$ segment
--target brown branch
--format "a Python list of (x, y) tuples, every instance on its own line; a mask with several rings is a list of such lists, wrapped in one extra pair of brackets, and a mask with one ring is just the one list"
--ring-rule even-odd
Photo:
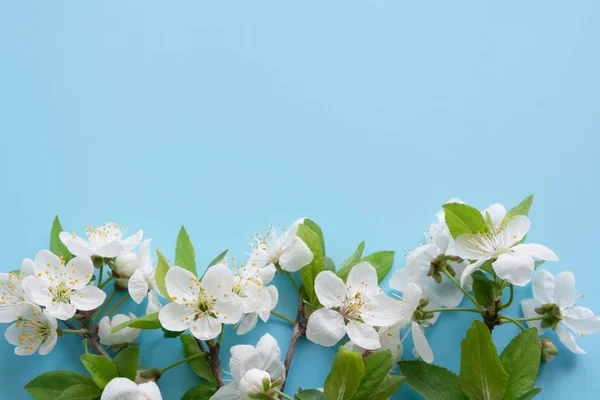
[[(302, 338), (306, 335), (306, 328), (308, 320), (306, 317), (305, 312), (306, 312), (302, 294), (303, 292), (303, 288), (301, 285), (300, 290), (300, 299), (296, 317), (291, 338), (287, 353), (284, 362), (285, 370), (285, 374), (286, 378), (287, 378), (297, 343)], [(283, 391), (285, 386), (286, 381), (284, 381), (282, 385), (280, 390)]]
[(81, 312), (81, 318), (76, 320), (81, 328), (87, 330), (86, 336), (88, 340), (88, 344), (95, 349), (98, 354), (103, 356), (110, 360), (112, 360), (111, 356), (108, 353), (104, 348), (99, 341), (98, 330), (97, 324), (94, 324), (92, 318), (92, 312)]
[(209, 364), (212, 372), (216, 380), (219, 387), (224, 387), (224, 382), (222, 378), (221, 371), (219, 356), (220, 347), (220, 343), (216, 342), (208, 342), (209, 352)]

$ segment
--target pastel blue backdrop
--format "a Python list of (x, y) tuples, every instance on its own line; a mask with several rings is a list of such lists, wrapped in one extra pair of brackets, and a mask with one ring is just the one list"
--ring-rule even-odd
[[(498, 201), (512, 207), (529, 193), (535, 193), (530, 240), (552, 247), (562, 260), (546, 266), (553, 273), (570, 268), (576, 273), (578, 290), (588, 294), (580, 302), (600, 312), (598, 277), (600, 78), (598, 1), (416, 2), (376, 1), (285, 2), (281, 1), (159, 2), (49, 2), (13, 1), (0, 4), (0, 111), (2, 195), (2, 271), (18, 268), (22, 260), (47, 247), (51, 220), (58, 213), (66, 230), (82, 232), (83, 225), (111, 220), (143, 232), (171, 258), (178, 228), (185, 224), (197, 248), (199, 265), (206, 264), (225, 247), (240, 258), (248, 250), (245, 240), (271, 223), (289, 224), (299, 217), (308, 215), (324, 227), (328, 252), (339, 264), (364, 238), (368, 251), (391, 249), (398, 252), (394, 269), (404, 266), (404, 250), (415, 247), (442, 204), (455, 195), (481, 208)], [(576, 357), (559, 344), (561, 356), (540, 370), (541, 399), (595, 398), (600, 357), (600, 334), (578, 341), (589, 354)], [(36, 375), (55, 368), (83, 371), (78, 359), (82, 344), (74, 337), (63, 337), (50, 356), (17, 357), (7, 342), (1, 342), (0, 384), (5, 399), (27, 399), (23, 386)], [(287, 389), (321, 387), (336, 349), (324, 349), (303, 339), (297, 349)], [(444, 315), (429, 334), (437, 363), (458, 372), (460, 343), (473, 315)], [(142, 333), (142, 364), (159, 368), (182, 358), (178, 340), (163, 340), (157, 332)], [(241, 343), (254, 344), (266, 331), (274, 335), (285, 352), (291, 329), (276, 319), (243, 337), (226, 330), (222, 357), (227, 370), (228, 347)], [(186, 366), (179, 366), (159, 381), (166, 400), (179, 399), (186, 389), (200, 382)], [(276, 279), (282, 299), (276, 310), (293, 317), (297, 301), (287, 280)], [(502, 326), (493, 335), (501, 350), (518, 331), (513, 326)], [(405, 386), (394, 399), (420, 398)], [(518, 300), (532, 293), (529, 288), (517, 291)], [(516, 304), (509, 312), (521, 315)], [(410, 344), (404, 354), (412, 359)]]

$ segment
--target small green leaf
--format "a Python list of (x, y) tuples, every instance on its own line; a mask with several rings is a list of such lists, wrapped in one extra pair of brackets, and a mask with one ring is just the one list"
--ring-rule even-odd
[(295, 395), (294, 398), (296, 400), (325, 400), (325, 396), (324, 393), (316, 389), (305, 389), (307, 390), (302, 390)]
[(378, 280), (380, 283), (392, 268), (395, 254), (394, 251), (378, 251), (367, 256), (362, 259), (361, 262), (365, 261), (371, 263), (375, 268), (377, 272)]
[(47, 372), (36, 377), (25, 386), (25, 389), (34, 400), (55, 400), (59, 398), (64, 391), (71, 387), (76, 385), (95, 386), (94, 381), (88, 376), (69, 371), (59, 370)]
[(131, 320), (127, 321), (112, 328), (111, 333), (115, 333), (123, 329), (128, 327), (141, 329), (148, 330), (158, 329), (162, 328), (158, 316), (158, 312), (150, 314)]
[(316, 233), (320, 240), (321, 247), (323, 258), (326, 255), (325, 244), (324, 236), (322, 230), (319, 225), (315, 222), (307, 218), (306, 217), (302, 223), (302, 224), (306, 226), (310, 229), (315, 233)]
[(211, 262), (208, 266), (207, 268), (209, 268), (219, 263), (224, 259), (228, 252), (228, 250), (227, 249), (222, 252), (214, 259)]
[(118, 377), (118, 373), (115, 364), (103, 356), (88, 354), (81, 355), (81, 360), (84, 366), (91, 375), (93, 380), (99, 388), (103, 389), (113, 378)]
[(56, 216), (53, 222), (50, 235), (50, 251), (56, 255), (63, 258), (66, 263), (73, 258), (67, 247), (63, 244), (59, 237), (59, 235), (63, 230), (58, 216)]
[[(201, 357), (189, 361), (190, 366), (194, 373), (206, 381), (212, 383), (216, 384), (216, 380), (207, 361), (205, 357)], [(189, 334), (182, 334), (180, 337), (185, 356), (189, 357), (202, 352), (198, 344), (193, 336)]]
[(461, 343), (461, 354), (460, 375), (459, 379), (462, 390), (470, 399), (493, 400), (501, 400), (504, 396), (508, 382), (508, 376), (504, 370), (497, 354), (496, 349), (492, 341), (490, 332), (487, 326), (481, 321), (474, 321), (471, 327), (467, 332), (466, 336)]
[(391, 351), (387, 350), (383, 350), (375, 352), (364, 360), (364, 375), (356, 392), (352, 398), (354, 400), (361, 400), (369, 398), (369, 396), (377, 387), (387, 375), (392, 368), (393, 364)]
[(217, 392), (218, 388), (217, 386), (203, 384), (199, 385), (193, 387), (186, 392), (180, 400), (208, 400)]
[(505, 218), (509, 219), (513, 217), (514, 216), (521, 215), (528, 216), (529, 211), (533, 201), (533, 194), (527, 196), (519, 205), (513, 208), (508, 211)]
[(494, 304), (496, 299), (496, 294), (494, 282), (491, 281), (486, 279), (473, 279), (473, 284), (472, 286), (473, 292), (478, 303), (484, 307), (487, 307)]
[(474, 234), (480, 231), (487, 231), (484, 219), (480, 211), (473, 207), (464, 204), (454, 203), (450, 203), (443, 205), (445, 212), (445, 219), (453, 238), (455, 239), (462, 234)]
[(64, 390), (61, 394), (56, 400), (73, 400), (94, 399), (98, 399), (102, 394), (102, 390), (95, 385), (78, 384), (68, 388)]
[(125, 349), (120, 352), (115, 357), (113, 361), (116, 367), (119, 376), (127, 378), (131, 380), (135, 380), (138, 367), (140, 350), (138, 346), (134, 346)]
[(313, 260), (307, 265), (300, 269), (300, 274), (304, 287), (303, 296), (305, 300), (309, 305), (309, 308), (313, 308), (319, 304), (314, 287), (314, 282), (317, 275), (324, 270), (324, 259), (321, 242), (318, 234), (311, 230), (307, 225), (302, 224), (298, 226), (297, 235), (309, 248), (313, 254)]
[(421, 361), (401, 361), (398, 364), (402, 373), (406, 378), (407, 383), (416, 391), (429, 400), (466, 400), (467, 398), (462, 392), (460, 385), (458, 376), (444, 368)]
[(182, 226), (178, 235), (176, 244), (175, 257), (175, 265), (176, 265), (191, 272), (197, 277), (196, 263), (195, 258), (196, 257), (194, 247), (187, 232), (183, 226)]
[(536, 270), (537, 269), (543, 264), (544, 264), (545, 260), (537, 260), (534, 262), (534, 266)]
[(163, 327), (162, 329), (163, 331), (163, 337), (166, 338), (170, 339), (171, 338), (176, 338), (180, 336), (184, 331), (172, 331), (168, 330)]
[(541, 348), (537, 330), (533, 327), (517, 335), (503, 351), (500, 357), (500, 361), (509, 377), (508, 383), (504, 400), (517, 400), (532, 390), (535, 383), (540, 364)]
[(324, 386), (325, 396), (326, 400), (346, 400), (352, 398), (358, 387), (364, 374), (364, 365), (360, 354), (351, 352), (344, 347), (340, 347), (339, 351), (333, 361), (332, 368), (325, 381)]
[(403, 376), (393, 375), (389, 375), (380, 382), (380, 383), (367, 398), (369, 400), (388, 400), (393, 394), (397, 392), (402, 384), (406, 378)]
[(534, 388), (521, 396), (521, 397), (518, 398), (518, 400), (529, 400), (533, 399), (536, 395), (540, 393), (543, 390), (540, 388)]
[(169, 300), (170, 297), (166, 288), (165, 278), (167, 273), (169, 269), (169, 265), (167, 260), (157, 248), (157, 252), (158, 258), (157, 265), (155, 271), (155, 279), (157, 287), (162, 295)]
[(352, 255), (345, 260), (344, 261), (340, 266), (340, 270), (341, 270), (347, 267), (351, 267), (350, 268), (360, 262), (365, 247), (365, 243), (363, 240), (358, 246), (356, 250), (352, 253)]
[(329, 257), (324, 257), (324, 270), (334, 272), (335, 274), (336, 269), (334, 261)]

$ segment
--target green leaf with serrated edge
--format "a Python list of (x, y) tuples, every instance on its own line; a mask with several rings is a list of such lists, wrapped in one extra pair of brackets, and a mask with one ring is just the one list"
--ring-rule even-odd
[(513, 217), (514, 216), (521, 215), (528, 216), (529, 211), (533, 201), (533, 194), (527, 196), (518, 206), (514, 207), (508, 211), (505, 218), (509, 219)]
[(127, 378), (131, 380), (135, 380), (139, 361), (139, 356), (140, 350), (138, 346), (134, 346), (125, 349), (118, 353), (113, 360), (117, 370), (119, 376)]
[(302, 224), (306, 226), (312, 230), (313, 232), (317, 234), (320, 240), (323, 258), (324, 257), (326, 256), (325, 242), (324, 237), (322, 230), (319, 225), (315, 222), (307, 218), (306, 217), (302, 223)]
[(368, 397), (387, 375), (392, 368), (393, 364), (391, 351), (387, 350), (383, 350), (375, 352), (365, 359), (363, 360), (364, 366), (364, 375), (356, 392), (352, 398), (354, 400), (360, 400), (370, 398)]
[[(194, 373), (206, 381), (216, 384), (216, 380), (207, 361), (205, 357), (201, 357), (189, 361), (190, 366)], [(189, 357), (202, 352), (198, 344), (193, 336), (189, 334), (182, 334), (180, 337), (185, 356)]]
[(116, 326), (117, 327), (112, 328), (111, 333), (116, 333), (123, 329), (128, 327), (141, 329), (148, 330), (158, 329), (162, 328), (158, 317), (159, 313), (158, 312), (150, 314), (131, 320), (127, 321)]
[(346, 400), (352, 398), (358, 387), (364, 374), (364, 365), (360, 354), (348, 351), (345, 347), (340, 347), (339, 351), (333, 361), (332, 368), (325, 381), (324, 386), (325, 396), (326, 400)]
[(15, 270), (9, 271), (9, 274), (20, 275), (21, 271), (22, 270), (17, 269)]
[(113, 378), (118, 377), (117, 368), (113, 362), (103, 356), (88, 354), (81, 355), (81, 361), (92, 377), (97, 386), (103, 389)]
[(67, 247), (63, 244), (59, 237), (59, 235), (63, 230), (58, 216), (56, 216), (53, 222), (50, 235), (50, 251), (56, 255), (63, 258), (66, 263), (73, 258)]
[(537, 330), (534, 327), (522, 332), (512, 340), (504, 350), (500, 356), (500, 360), (509, 378), (504, 400), (517, 400), (533, 389), (536, 379), (540, 363), (541, 352), (541, 348)]
[(472, 289), (475, 297), (478, 303), (484, 307), (487, 307), (494, 304), (496, 296), (495, 283), (489, 280), (477, 279), (473, 279)]
[(385, 277), (391, 269), (393, 265), (395, 253), (394, 251), (377, 251), (377, 252), (370, 254), (362, 259), (361, 262), (368, 262), (375, 267), (377, 272), (378, 280), (380, 283)]
[(203, 277), (207, 270), (211, 267), (223, 261), (226, 256), (228, 252), (228, 249), (227, 249), (222, 252), (215, 258), (212, 260), (204, 272), (203, 271), (202, 277)]
[(180, 336), (184, 331), (172, 331), (168, 330), (163, 327), (162, 329), (163, 331), (163, 337), (166, 338), (176, 338)]
[(95, 386), (94, 381), (89, 376), (69, 371), (58, 370), (54, 371), (50, 371), (40, 375), (31, 380), (25, 387), (25, 389), (34, 400), (56, 400), (67, 389), (73, 386), (81, 384), (88, 386)]
[(517, 399), (520, 400), (530, 400), (532, 399), (543, 390), (540, 388), (534, 388)]
[(324, 270), (334, 272), (334, 274), (336, 269), (334, 261), (329, 257), (324, 257)]
[(166, 288), (165, 278), (167, 273), (169, 269), (169, 265), (167, 259), (157, 250), (158, 259), (157, 264), (155, 271), (155, 279), (157, 287), (159, 291), (165, 298), (169, 299), (170, 297)]
[(356, 250), (340, 265), (340, 270), (343, 270), (345, 268), (350, 268), (360, 262), (365, 246), (365, 241), (362, 241), (358, 246)]
[(176, 265), (191, 272), (197, 277), (196, 263), (195, 258), (196, 257), (194, 247), (187, 232), (183, 226), (182, 226), (178, 235), (176, 244), (175, 257), (175, 265)]
[(78, 384), (68, 388), (64, 390), (61, 394), (56, 400), (74, 400), (95, 399), (99, 399), (102, 394), (102, 390), (95, 385)]
[(324, 393), (316, 389), (305, 389), (307, 390), (302, 390), (295, 395), (294, 398), (296, 400), (325, 400), (325, 396)]
[(202, 384), (204, 385), (198, 385), (193, 387), (186, 392), (180, 400), (208, 400), (218, 391), (218, 387), (210, 385)]
[(458, 376), (446, 369), (435, 365), (429, 364), (423, 361), (418, 360), (416, 361), (400, 361), (398, 364), (402, 373), (405, 377), (408, 384), (416, 391), (429, 400), (466, 400), (467, 398), (463, 393), (461, 389)]
[(324, 270), (324, 258), (321, 246), (321, 241), (318, 235), (310, 229), (307, 225), (302, 224), (298, 226), (297, 235), (309, 248), (313, 254), (313, 260), (307, 265), (300, 269), (300, 275), (304, 286), (303, 295), (304, 298), (309, 305), (309, 308), (313, 307), (319, 304), (314, 287), (314, 282), (317, 275)]
[(474, 321), (471, 327), (467, 332), (466, 336), (461, 343), (461, 355), (460, 374), (459, 379), (462, 390), (470, 399), (493, 400), (501, 400), (504, 396), (508, 382), (508, 376), (504, 370), (492, 341), (490, 332), (487, 326), (481, 321)]
[(443, 205), (445, 212), (445, 219), (452, 236), (455, 239), (462, 234), (474, 234), (480, 231), (487, 231), (484, 219), (480, 211), (473, 207), (464, 204), (454, 203), (450, 203)]
[(393, 394), (397, 392), (402, 384), (406, 378), (403, 376), (393, 375), (389, 375), (380, 382), (380, 383), (367, 398), (369, 400), (388, 400)]

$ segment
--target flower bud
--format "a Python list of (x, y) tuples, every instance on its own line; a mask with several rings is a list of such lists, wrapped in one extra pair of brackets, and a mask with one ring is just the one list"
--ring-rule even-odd
[(136, 375), (135, 382), (138, 384), (146, 383), (151, 381), (155, 382), (160, 378), (161, 374), (160, 370), (154, 369), (150, 370), (144, 369), (136, 371)]
[(103, 317), (98, 324), (98, 334), (101, 343), (105, 345), (119, 345), (133, 342), (140, 335), (140, 329), (127, 327), (115, 333), (112, 333), (112, 329), (121, 324), (136, 318), (134, 314), (130, 313), (129, 316), (122, 314), (118, 314), (113, 317), (112, 320), (107, 316)]
[(427, 298), (421, 298), (421, 299), (419, 303), (419, 308), (423, 308), (427, 306), (429, 303), (429, 299)]
[(559, 353), (558, 349), (552, 342), (550, 338), (545, 337), (540, 339), (541, 349), (541, 363), (549, 363)]
[(251, 369), (246, 372), (239, 382), (239, 390), (241, 394), (250, 397), (257, 394), (268, 393), (271, 385), (271, 381), (269, 373), (263, 370), (255, 369)]
[(132, 276), (135, 271), (139, 268), (139, 264), (137, 255), (132, 252), (127, 252), (117, 257), (115, 261), (116, 271), (120, 278), (128, 278)]
[(436, 271), (435, 271), (432, 276), (434, 280), (437, 284), (440, 284), (442, 281), (442, 274), (440, 272)]
[(413, 321), (417, 322), (422, 320), (424, 315), (423, 311), (417, 309), (417, 310), (414, 311), (412, 318)]

